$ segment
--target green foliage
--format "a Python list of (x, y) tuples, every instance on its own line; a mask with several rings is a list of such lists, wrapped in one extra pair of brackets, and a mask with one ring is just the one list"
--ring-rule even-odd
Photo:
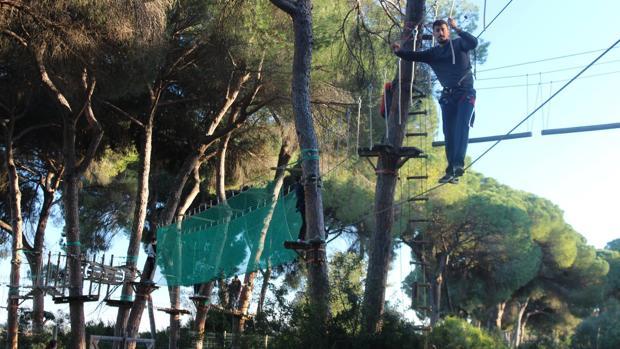
[(601, 309), (601, 313), (587, 318), (578, 326), (572, 339), (571, 349), (589, 349), (593, 348), (604, 349), (613, 349), (620, 348), (620, 305), (614, 302)]
[(523, 344), (519, 346), (519, 349), (570, 349), (570, 340), (560, 340), (552, 336), (542, 334), (531, 340), (529, 340)]
[(481, 329), (475, 327), (464, 320), (452, 317), (448, 317), (442, 321), (440, 325), (435, 327), (432, 331), (429, 336), (430, 343), (438, 348), (447, 349), (498, 349), (507, 348), (501, 339), (495, 337)]
[(80, 217), (82, 232), (81, 237), (82, 245), (92, 251), (107, 250), (113, 237), (120, 232), (129, 232), (131, 227), (137, 184), (137, 173), (138, 161), (136, 152), (132, 150), (125, 150), (118, 152), (107, 149), (100, 159), (92, 163), (87, 172), (83, 181), (83, 186), (81, 198)]
[(620, 239), (616, 239), (612, 241), (608, 243), (607, 242), (606, 249), (615, 251), (620, 252)]
[(359, 330), (359, 319), (361, 300), (363, 293), (362, 281), (365, 275), (366, 266), (363, 260), (357, 254), (338, 252), (330, 257), (329, 273), (330, 285), (332, 290), (330, 304), (334, 323), (346, 333), (350, 335), (355, 335)]

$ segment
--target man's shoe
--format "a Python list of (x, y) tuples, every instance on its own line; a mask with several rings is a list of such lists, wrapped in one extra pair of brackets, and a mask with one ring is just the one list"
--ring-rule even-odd
[(454, 175), (455, 177), (459, 177), (463, 176), (464, 172), (464, 168), (456, 168), (454, 171)]
[(451, 184), (457, 184), (459, 183), (459, 179), (458, 177), (454, 177), (448, 182)]
[(438, 182), (443, 184), (444, 183), (448, 183), (455, 178), (453, 174), (446, 174), (438, 180)]

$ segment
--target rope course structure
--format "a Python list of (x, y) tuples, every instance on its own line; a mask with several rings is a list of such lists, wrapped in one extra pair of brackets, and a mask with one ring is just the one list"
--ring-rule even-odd
[[(531, 136), (531, 132), (520, 134), (514, 134), (513, 132), (553, 99), (580, 76), (620, 43), (619, 39), (609, 47), (587, 65), (578, 73), (552, 94), (536, 108), (528, 114), (510, 130), (502, 135), (488, 137), (485, 141), (496, 141), (481, 154), (472, 161), (465, 169), (471, 168), (475, 163), (479, 161), (502, 141), (510, 139), (527, 137)], [(446, 185), (446, 183), (440, 183), (410, 197), (406, 198), (394, 203), (393, 207), (391, 207), (381, 210), (372, 209), (363, 213), (360, 217), (364, 217), (371, 214), (376, 214), (382, 211), (394, 208), (410, 202), (418, 200), (428, 194)], [(620, 124), (607, 124), (603, 125), (586, 126), (577, 128), (560, 129), (556, 131), (546, 131), (547, 134), (554, 134), (594, 130), (616, 128), (620, 127)], [(360, 148), (358, 152), (360, 156), (376, 156), (373, 147), (368, 148)], [(413, 223), (428, 223), (428, 220), (423, 218), (414, 218), (410, 220)], [(578, 55), (595, 52), (599, 52), (602, 50), (596, 50), (573, 54)], [(350, 223), (353, 225), (363, 222), (363, 218)], [(564, 58), (572, 55), (564, 55), (566, 56), (555, 57), (550, 59)], [(418, 156), (425, 155), (422, 150), (419, 150)], [(416, 178), (427, 179), (422, 176), (411, 176)], [(510, 66), (506, 66), (492, 69), (492, 70), (501, 69)], [(527, 64), (539, 61), (533, 61), (520, 64), (519, 65)], [(500, 13), (492, 20), (494, 21), (501, 13)], [(511, 0), (504, 8), (504, 9), (510, 4)], [(477, 139), (471, 139), (475, 142)], [(490, 26), (491, 22), (486, 28)]]
[[(110, 296), (118, 286), (133, 282), (129, 277), (131, 275), (124, 265), (113, 265), (114, 256), (111, 256), (109, 264), (105, 263), (105, 254), (99, 259), (94, 255), (90, 258), (84, 255), (76, 256), (61, 252), (55, 253), (49, 251), (47, 257), (47, 263), (43, 264), (38, 272), (30, 278), (31, 284), (27, 286), (26, 282), (20, 282), (21, 285), (17, 291), (10, 294), (10, 298), (23, 301), (32, 299), (35, 291), (39, 291), (46, 295), (50, 295), (56, 304), (68, 303), (77, 300), (85, 302), (99, 301), (103, 286), (108, 285), (103, 299), (109, 305), (113, 305)], [(71, 285), (69, 279), (69, 272), (67, 260), (73, 258), (81, 258), (82, 286), (78, 296), (70, 296)]]

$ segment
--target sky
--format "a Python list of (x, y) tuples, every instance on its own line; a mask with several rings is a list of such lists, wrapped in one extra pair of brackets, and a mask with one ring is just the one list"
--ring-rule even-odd
[[(617, 87), (620, 80), (620, 44), (587, 71), (553, 99), (545, 108), (515, 132), (532, 131), (535, 137), (502, 142), (474, 165), (474, 169), (514, 188), (533, 193), (553, 201), (565, 212), (565, 219), (594, 246), (601, 248), (608, 242), (620, 237), (620, 221), (616, 218), (620, 185), (615, 181), (614, 174), (620, 173), (620, 129), (560, 135), (540, 136), (541, 129), (579, 126), (620, 122)], [(569, 79), (620, 38), (620, 31), (616, 17), (620, 10), (620, 0), (594, 0), (586, 2), (559, 0), (514, 0), (504, 12), (486, 31), (481, 38), (491, 43), (488, 58), (484, 65), (477, 65), (477, 87), (476, 125), (471, 131), (471, 137), (504, 134), (538, 106)], [(493, 68), (595, 50), (601, 51), (538, 63), (502, 69)], [(504, 5), (506, 1), (487, 1), (487, 24)], [(467, 154), (474, 159), (492, 144), (471, 144)], [(485, 1), (475, 0), (481, 9)], [(512, 78), (489, 79), (516, 75)]]
[[(516, 132), (532, 131), (535, 137), (502, 142), (475, 164), (473, 169), (512, 187), (539, 195), (557, 204), (565, 213), (565, 219), (595, 247), (602, 248), (607, 242), (620, 237), (620, 221), (617, 217), (620, 186), (613, 175), (620, 173), (620, 129), (552, 136), (540, 136), (541, 129), (578, 126), (620, 122), (618, 87), (620, 76), (620, 44), (584, 74), (585, 78), (576, 80)], [(477, 67), (477, 91), (476, 124), (469, 134), (473, 137), (504, 134), (538, 106), (565, 82), (580, 71), (574, 67), (584, 67), (620, 37), (620, 28), (615, 17), (620, 11), (620, 0), (591, 0), (587, 2), (572, 0), (514, 0), (510, 5), (485, 32), (481, 38), (491, 43), (486, 63)], [(408, 248), (397, 249), (397, 257), (390, 272), (386, 299), (393, 300), (398, 309), (406, 312), (408, 299), (400, 292), (400, 283), (410, 271)], [(86, 317), (112, 320), (115, 316), (115, 308), (98, 307), (98, 303), (86, 303)], [(487, 0), (487, 24), (505, 4), (506, 0)], [(500, 69), (504, 66), (596, 50), (600, 51), (538, 63)], [(474, 159), (487, 149), (491, 143), (471, 144), (467, 154)], [(157, 306), (168, 307), (167, 289), (162, 288), (153, 294)], [(115, 239), (113, 253), (123, 256), (128, 241), (121, 237)], [(8, 260), (0, 261), (0, 282), (8, 281)], [(156, 312), (156, 320), (160, 328), (167, 326), (168, 318), (164, 313)], [(58, 231), (53, 231), (47, 247), (54, 251), (59, 249), (50, 242), (57, 241)], [(6, 304), (8, 288), (3, 285), (0, 289), (0, 303)], [(68, 312), (68, 305), (54, 306), (48, 298), (45, 305)], [(148, 330), (147, 315), (145, 311), (141, 330)], [(482, 9), (485, 0), (472, 0)], [(0, 319), (6, 318), (6, 310), (0, 308)], [(143, 265), (145, 257), (142, 253), (138, 265)], [(156, 275), (156, 281), (163, 282), (161, 275)], [(185, 307), (194, 308), (186, 302)]]

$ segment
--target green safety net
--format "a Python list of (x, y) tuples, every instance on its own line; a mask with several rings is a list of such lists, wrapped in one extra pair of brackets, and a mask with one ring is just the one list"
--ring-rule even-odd
[(283, 242), (296, 237), (301, 225), (301, 216), (296, 207), (296, 196), (294, 192), (280, 196), (274, 206), (272, 197), (273, 183), (264, 188), (251, 188), (228, 199), (226, 205), (222, 204), (213, 206), (198, 214), (186, 217), (183, 221), (157, 229), (157, 263), (166, 279), (168, 285), (191, 285), (207, 282), (217, 278), (228, 277), (287, 263), (297, 258), (295, 251), (284, 249)]

